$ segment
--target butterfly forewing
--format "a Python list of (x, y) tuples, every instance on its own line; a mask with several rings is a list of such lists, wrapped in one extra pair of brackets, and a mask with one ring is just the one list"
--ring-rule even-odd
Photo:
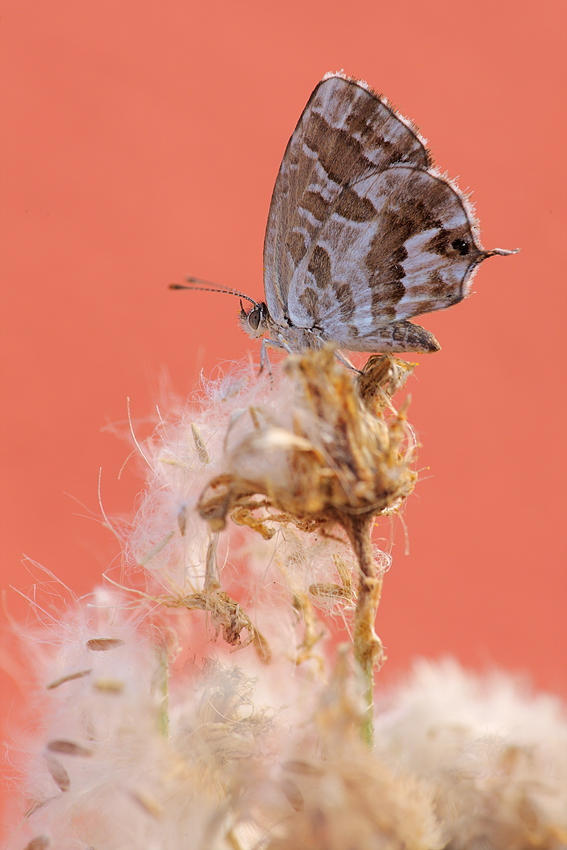
[[(280, 324), (285, 324), (289, 314), (290, 288), (300, 290), (302, 274), (316, 255), (323, 231), (333, 218), (349, 222), (371, 215), (370, 201), (366, 202), (357, 187), (398, 163), (411, 164), (425, 170), (430, 163), (427, 151), (417, 134), (385, 103), (369, 90), (353, 81), (337, 75), (322, 80), (313, 93), (288, 144), (273, 192), (265, 239), (264, 256), (266, 301), (271, 317)], [(294, 317), (291, 322), (300, 327), (311, 327), (316, 323), (304, 304), (299, 306), (298, 294), (294, 298)], [(353, 253), (352, 271), (356, 272), (357, 260)], [(354, 282), (353, 278), (347, 278), (347, 283)]]

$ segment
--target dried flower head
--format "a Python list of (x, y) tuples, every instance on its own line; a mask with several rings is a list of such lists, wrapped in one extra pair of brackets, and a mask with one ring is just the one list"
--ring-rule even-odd
[[(382, 575), (390, 561), (372, 548), (370, 533), (375, 516), (397, 509), (417, 479), (410, 467), (414, 440), (403, 414), (393, 409), (391, 399), (412, 368), (390, 357), (372, 357), (361, 376), (348, 373), (327, 350), (288, 359), (282, 384), (241, 371), (204, 385), (199, 398), (161, 418), (152, 439), (138, 445), (148, 468), (148, 484), (132, 529), (124, 535), (125, 563), (136, 563), (136, 571), (122, 571), (120, 591), (104, 589), (60, 608), (32, 594), (39, 627), (29, 629), (26, 660), (37, 667), (40, 724), (30, 745), (28, 795), (23, 819), (9, 850), (79, 847), (142, 850), (352, 850), (527, 850), (562, 850), (567, 844), (567, 726), (556, 699), (530, 700), (514, 691), (506, 679), (482, 685), (455, 666), (422, 664), (413, 682), (376, 715), (375, 748), (362, 744), (371, 741), (373, 669), (382, 652), (374, 628)], [(336, 664), (320, 647), (326, 626), (319, 610), (354, 608), (354, 655), (365, 676), (363, 688), (349, 648), (340, 650)], [(230, 521), (247, 530), (221, 536), (202, 519), (199, 509), (217, 530)]]
[(409, 367), (403, 372), (399, 362), (390, 357), (372, 358), (359, 380), (341, 365), (329, 349), (288, 358), (285, 364), (287, 378), (281, 391), (284, 402), (277, 407), (258, 406), (249, 410), (249, 427), (229, 442), (221, 474), (213, 477), (202, 494), (197, 508), (214, 531), (222, 530), (231, 511), (250, 509), (252, 496), (263, 495), (266, 499), (260, 506), (283, 512), (303, 529), (336, 521), (348, 530), (353, 517), (374, 517), (398, 505), (412, 491), (417, 475), (410, 467), (411, 453), (404, 412), (385, 417), (384, 410), (391, 394), (409, 373)]

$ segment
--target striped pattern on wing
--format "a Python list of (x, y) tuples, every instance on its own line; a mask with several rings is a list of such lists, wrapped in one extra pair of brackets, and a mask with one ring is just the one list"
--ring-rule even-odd
[[(273, 192), (264, 245), (264, 279), (266, 302), (272, 319), (283, 326), (288, 318), (297, 327), (313, 327), (316, 318), (310, 311), (308, 301), (300, 302), (302, 290), (310, 287), (309, 263), (317, 263), (317, 250), (325, 227), (327, 241), (342, 222), (363, 224), (371, 222), (372, 202), (364, 196), (362, 189), (371, 185), (378, 174), (390, 171), (402, 164), (412, 165), (422, 172), (431, 165), (429, 156), (419, 136), (383, 101), (367, 88), (343, 76), (332, 76), (323, 80), (314, 91), (287, 146)], [(347, 284), (355, 280), (355, 272), (365, 261), (356, 247), (349, 254)]]
[(468, 292), (471, 273), (486, 253), (476, 245), (468, 216), (461, 198), (447, 181), (425, 170), (411, 166), (393, 166), (385, 171), (359, 180), (349, 186), (349, 194), (357, 196), (350, 209), (343, 204), (344, 194), (326, 217), (311, 248), (296, 266), (288, 291), (288, 314), (292, 323), (300, 327), (312, 327), (314, 315), (323, 336), (353, 350), (373, 351), (372, 336), (377, 336), (377, 350), (381, 350), (378, 331), (393, 322), (451, 306), (463, 299)]

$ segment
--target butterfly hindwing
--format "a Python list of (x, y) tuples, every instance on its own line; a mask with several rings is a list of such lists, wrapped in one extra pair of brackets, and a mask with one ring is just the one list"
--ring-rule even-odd
[(468, 216), (461, 199), (449, 183), (425, 170), (409, 166), (394, 166), (383, 172), (366, 177), (349, 187), (349, 192), (358, 196), (351, 210), (340, 201), (321, 229), (311, 252), (296, 268), (288, 290), (288, 313), (292, 324), (301, 327), (318, 326), (324, 336), (351, 350), (373, 351), (371, 339), (389, 323), (447, 307), (460, 301), (466, 295), (471, 272), (483, 256), (482, 250), (476, 245)]

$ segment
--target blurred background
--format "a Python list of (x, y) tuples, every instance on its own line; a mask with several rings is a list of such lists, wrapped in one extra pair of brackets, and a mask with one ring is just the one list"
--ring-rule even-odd
[[(79, 596), (91, 590), (119, 552), (116, 540), (102, 527), (97, 488), (101, 469), (101, 499), (108, 515), (131, 517), (142, 480), (132, 460), (118, 476), (131, 448), (114, 433), (127, 431), (127, 397), (135, 421), (151, 417), (166, 385), (183, 397), (199, 377), (260, 348), (238, 330), (238, 301), (215, 294), (170, 292), (166, 285), (192, 273), (262, 298), (262, 244), (272, 188), (286, 143), (313, 88), (325, 72), (343, 69), (385, 94), (429, 139), (435, 162), (466, 191), (472, 189), (485, 247), (522, 248), (518, 256), (488, 260), (476, 276), (472, 298), (453, 309), (422, 318), (442, 344), (442, 352), (418, 358), (409, 417), (422, 444), (418, 464), (422, 478), (404, 513), (410, 552), (399, 519), (393, 531), (393, 567), (387, 576), (377, 626), (389, 656), (380, 681), (388, 684), (408, 669), (414, 656), (454, 655), (468, 667), (525, 672), (536, 687), (567, 695), (567, 588), (565, 518), (565, 241), (566, 223), (564, 2), (479, 0), (468, 6), (447, 0), (349, 3), (332, 0), (195, 0), (52, 1), (45, 3), (2, 3), (2, 456), (1, 555), (4, 619), (25, 619), (28, 605), (12, 588), (33, 594), (28, 558), (49, 570)], [(7, 640), (2, 662), (3, 741), (16, 736), (25, 683)], [(389, 524), (377, 536), (392, 536)]]

